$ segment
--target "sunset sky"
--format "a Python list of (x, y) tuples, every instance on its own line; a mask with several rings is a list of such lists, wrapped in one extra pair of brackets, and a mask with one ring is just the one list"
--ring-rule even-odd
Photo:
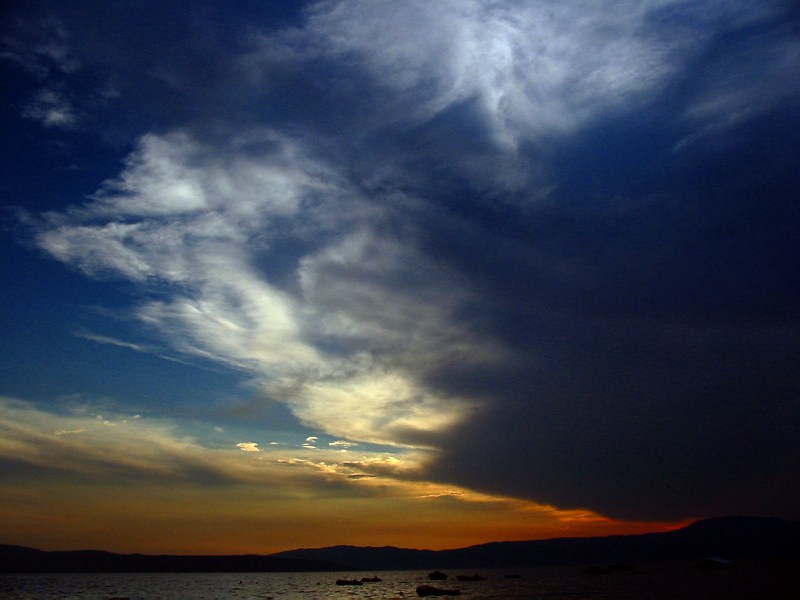
[(450, 548), (492, 541), (665, 530), (704, 516), (739, 514), (800, 518), (800, 12), (794, 0), (581, 0), (73, 1), (16, 0), (0, 8), (0, 304), (0, 542), (52, 550), (86, 548), (149, 553), (256, 553), (339, 544)]

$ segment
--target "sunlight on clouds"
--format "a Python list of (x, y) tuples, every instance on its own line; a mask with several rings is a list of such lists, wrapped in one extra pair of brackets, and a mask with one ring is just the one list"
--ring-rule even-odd
[[(384, 543), (416, 547), (446, 548), (501, 539), (528, 539), (550, 535), (602, 533), (614, 525), (617, 532), (638, 525), (612, 522), (585, 511), (560, 511), (533, 503), (476, 493), (462, 488), (417, 480), (427, 452), (364, 452), (344, 462), (339, 449), (257, 448), (257, 442), (240, 442), (237, 449), (210, 449), (179, 435), (171, 424), (151, 419), (81, 413), (67, 415), (44, 412), (27, 403), (0, 397), (0, 458), (5, 466), (0, 494), (0, 510), (23, 525), (10, 528), (8, 519), (0, 520), (0, 533), (4, 540), (53, 548), (53, 532), (67, 541), (64, 547), (87, 546), (119, 551), (172, 552), (270, 552), (301, 546), (374, 543), (376, 534)], [(402, 528), (397, 527), (396, 514), (411, 515)], [(274, 530), (292, 529), (284, 542)], [(233, 541), (230, 533), (241, 526), (241, 534)], [(154, 527), (169, 535), (151, 536)], [(318, 510), (321, 499), (326, 501), (326, 511)], [(104, 533), (97, 537), (98, 523)]]
[[(100, 410), (51, 415), (24, 403), (0, 400), (0, 454), (20, 479), (49, 471), (90, 481), (145, 482), (280, 488), (281, 498), (353, 494), (436, 506), (502, 503), (509, 512), (581, 526), (608, 523), (595, 514), (520, 503), (429, 482), (428, 478), (622, 515), (688, 514), (696, 496), (720, 508), (750, 498), (736, 488), (737, 469), (720, 470), (718, 490), (701, 475), (707, 441), (699, 420), (674, 417), (668, 407), (702, 396), (709, 416), (731, 399), (736, 409), (712, 423), (733, 465), (749, 465), (755, 478), (797, 445), (780, 423), (788, 400), (771, 379), (738, 367), (739, 355), (756, 354), (774, 370), (795, 342), (785, 320), (795, 303), (788, 257), (794, 175), (785, 162), (796, 132), (784, 123), (797, 107), (799, 46), (787, 3), (554, 0), (326, 0), (304, 4), (291, 19), (262, 22), (243, 13), (212, 23), (200, 43), (197, 23), (185, 30), (191, 56), (152, 44), (132, 44), (147, 9), (131, 20), (131, 33), (111, 39), (115, 21), (77, 8), (63, 13), (73, 32), (92, 32), (73, 45), (57, 19), (23, 29), (34, 8), (0, 40), (0, 56), (34, 77), (17, 106), (23, 115), (64, 138), (41, 170), (66, 186), (25, 185), (26, 168), (18, 173), (20, 204), (53, 209), (23, 218), (40, 250), (90, 277), (124, 282), (102, 287), (116, 307), (101, 316), (141, 326), (134, 342), (80, 330), (70, 341), (89, 353), (179, 354), (215, 362), (214, 382), (235, 379), (256, 399), (231, 406), (216, 388), (192, 397), (191, 365), (161, 393), (134, 400), (150, 372), (119, 366), (118, 396), (173, 415), (226, 419), (225, 430), (204, 425), (213, 442), (181, 436), (174, 423)], [(752, 396), (766, 404), (751, 461), (733, 440)], [(132, 148), (117, 175), (65, 209), (63, 197), (112, 169), (115, 148)], [(676, 436), (687, 441), (677, 452), (655, 452), (664, 468), (646, 470), (646, 453)], [(111, 361), (85, 361), (87, 390), (104, 384)], [(646, 482), (668, 471), (686, 482), (671, 495)], [(717, 316), (731, 332), (704, 332), (696, 319)], [(262, 410), (263, 419), (234, 434), (235, 419)], [(288, 443), (281, 428), (306, 430)], [(664, 423), (654, 440), (638, 435)], [(760, 227), (738, 227), (752, 213)], [(129, 294), (132, 306), (119, 308), (119, 294)], [(696, 153), (696, 158), (669, 154), (669, 148)], [(630, 409), (640, 398), (649, 398), (646, 410)], [(740, 351), (719, 353), (734, 338)], [(66, 134), (80, 125), (82, 135), (68, 142)], [(98, 109), (116, 88), (116, 103)], [(752, 199), (770, 199), (765, 212)], [(65, 79), (83, 65), (85, 76)], [(725, 289), (713, 295), (715, 276)]]
[(336, 440), (338, 441), (329, 442), (329, 446), (336, 448), (340, 448), (344, 450), (347, 450), (354, 447), (359, 445), (358, 443), (341, 440)]
[[(55, 470), (91, 478), (100, 476), (125, 480), (163, 480), (229, 483), (287, 483), (293, 479), (297, 485), (316, 485), (312, 477), (287, 477), (287, 472), (280, 466), (287, 460), (303, 460), (303, 450), (283, 448), (272, 445), (268, 453), (255, 442), (240, 442), (232, 445), (238, 450), (214, 449), (203, 446), (197, 440), (179, 435), (173, 423), (157, 420), (87, 412), (63, 415), (41, 411), (28, 403), (0, 397), (0, 456), (3, 460), (27, 465), (30, 476), (35, 478), (36, 469)], [(315, 461), (327, 461), (334, 465), (341, 454), (335, 449), (315, 451)], [(255, 455), (253, 460), (242, 460), (241, 451)]]
[(63, 429), (61, 430), (55, 431), (54, 430), (53, 435), (59, 436), (64, 435), (75, 434), (82, 433), (86, 431), (85, 429), (77, 429), (67, 430)]
[(85, 476), (136, 474), (158, 478), (183, 477), (194, 470), (198, 473), (204, 471), (212, 478), (227, 478), (224, 468), (209, 461), (192, 441), (176, 436), (169, 425), (146, 422), (142, 419), (117, 417), (112, 418), (102, 415), (57, 415), (40, 411), (25, 403), (0, 398), (0, 428), (3, 434), (0, 441), (0, 452), (7, 461), (21, 462), (35, 468), (59, 470)]
[(258, 444), (253, 442), (243, 442), (235, 444), (237, 447), (246, 452), (258, 452), (262, 451), (258, 448)]
[[(86, 204), (44, 214), (35, 224), (37, 242), (47, 253), (93, 277), (118, 277), (135, 283), (142, 299), (132, 312), (148, 330), (179, 352), (212, 360), (237, 370), (270, 401), (282, 401), (304, 425), (336, 437), (409, 449), (435, 450), (450, 430), (466, 421), (491, 394), (447, 391), (429, 381), (442, 372), (501, 364), (511, 350), (481, 334), (481, 311), (498, 311), (482, 298), (496, 298), (505, 281), (483, 273), (473, 278), (464, 263), (481, 245), (466, 240), (473, 234), (484, 235), (488, 245), (508, 244), (485, 263), (506, 276), (514, 270), (526, 277), (563, 278), (574, 268), (535, 244), (519, 243), (461, 223), (449, 199), (426, 197), (407, 175), (358, 177), (357, 168), (312, 135), (313, 127), (290, 134), (259, 127), (241, 131), (203, 132), (201, 127), (142, 136), (118, 177), (105, 182)], [(582, 1), (578, 5), (443, 0), (439, 2), (323, 2), (309, 9), (304, 26), (257, 36), (245, 63), (268, 70), (275, 51), (292, 49), (296, 61), (332, 63), (348, 58), (348, 68), (367, 80), (382, 109), (353, 125), (352, 138), (377, 137), (393, 129), (428, 125), (438, 117), (470, 120), (490, 140), (480, 152), (497, 155), (503, 165), (514, 163), (523, 144), (536, 146), (551, 135), (569, 133), (623, 104), (627, 110), (654, 94), (712, 34), (678, 28), (667, 37), (651, 23), (682, 4), (673, 0), (623, 1), (610, 5)], [(472, 192), (491, 203), (508, 191), (503, 185), (478, 193), (485, 183), (472, 168), (487, 161), (461, 157), (460, 152), (441, 152), (439, 168), (452, 177), (465, 165)], [(182, 459), (211, 460), (194, 442), (157, 439), (154, 446), (172, 451), (178, 470)], [(197, 465), (210, 476), (252, 477), (243, 465)], [(744, 102), (715, 96), (689, 110), (702, 115)], [(86, 338), (139, 351), (157, 352), (155, 348), (86, 334)], [(302, 450), (322, 454), (348, 449), (343, 445), (321, 448), (309, 437)], [(722, 5), (700, 12), (705, 19), (723, 18), (731, 10)], [(64, 444), (99, 434), (89, 427), (84, 433), (58, 437)], [(119, 459), (147, 467), (146, 453)], [(537, 194), (552, 184), (536, 182)], [(458, 112), (469, 104), (469, 119)], [(79, 423), (53, 430), (80, 429)], [(426, 230), (428, 220), (442, 225)], [(518, 167), (527, 174), (531, 161)]]
[(469, 406), (463, 402), (442, 398), (421, 389), (417, 383), (397, 372), (384, 372), (374, 370), (363, 372), (335, 382), (306, 382), (297, 398), (290, 401), (298, 417), (311, 426), (322, 429), (331, 434), (378, 444), (400, 444), (405, 439), (410, 443), (409, 435), (431, 433), (448, 428), (463, 418)]
[[(389, 453), (385, 452), (360, 452), (359, 456), (341, 462), (342, 453), (335, 447), (327, 449), (310, 446), (317, 436), (310, 436), (302, 448), (290, 448), (269, 444), (270, 450), (259, 448), (259, 442), (240, 442), (233, 445), (239, 450), (211, 449), (190, 438), (180, 436), (171, 422), (88, 412), (62, 415), (42, 411), (27, 403), (0, 397), (0, 456), (6, 461), (28, 465), (24, 477), (36, 478), (36, 469), (54, 470), (89, 479), (101, 477), (108, 481), (118, 478), (122, 481), (149, 480), (263, 484), (319, 485), (325, 481), (346, 484), (352, 475), (370, 475), (397, 489), (418, 485), (414, 481), (427, 454), (418, 452)], [(254, 460), (242, 460), (241, 451), (253, 455)], [(303, 467), (287, 471), (286, 466)], [(317, 481), (317, 475), (324, 475), (323, 480)]]
[[(242, 370), (260, 384), (270, 397), (285, 401), (306, 424), (347, 439), (406, 445), (419, 443), (416, 434), (431, 434), (459, 422), (466, 408), (459, 400), (441, 398), (421, 388), (408, 371), (380, 364), (414, 347), (418, 361), (438, 350), (465, 346), (463, 333), (445, 323), (459, 299), (462, 285), (430, 286), (430, 281), (446, 281), (449, 273), (419, 260), (413, 245), (372, 230), (380, 221), (375, 210), (362, 213), (360, 197), (338, 181), (328, 169), (304, 157), (298, 144), (270, 132), (222, 147), (210, 148), (196, 142), (186, 133), (145, 136), (118, 179), (106, 184), (87, 205), (45, 215), (38, 229), (38, 243), (58, 259), (77, 266), (90, 275), (113, 275), (138, 282), (168, 284), (160, 298), (144, 302), (135, 309), (136, 316), (179, 352), (202, 357)], [(312, 252), (298, 258), (297, 271), (301, 294), (275, 286), (261, 256), (269, 253), (272, 238), (304, 240), (338, 223), (346, 226), (328, 241), (318, 240)], [(334, 343), (341, 350), (329, 355), (317, 348)], [(259, 154), (253, 154), (248, 144), (260, 140)], [(373, 359), (373, 348), (386, 358)]]

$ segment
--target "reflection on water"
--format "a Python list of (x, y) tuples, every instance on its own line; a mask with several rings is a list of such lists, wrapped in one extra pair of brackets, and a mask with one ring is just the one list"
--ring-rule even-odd
[[(127, 599), (131, 600), (163, 598), (225, 599), (401, 599), (416, 598), (416, 586), (428, 583), (427, 572), (411, 571), (383, 571), (379, 572), (307, 573), (244, 573), (70, 574), (22, 574), (0, 575), (0, 597), (26, 599)], [(450, 578), (445, 582), (435, 582), (439, 587), (460, 588), (463, 598), (478, 599), (615, 599), (701, 598), (708, 599), (797, 598), (800, 582), (796, 563), (764, 561), (738, 565), (730, 570), (709, 572), (691, 569), (687, 563), (660, 563), (640, 566), (634, 571), (595, 576), (585, 574), (581, 567), (538, 568), (510, 571), (488, 569), (480, 571), (484, 581), (456, 581), (457, 574), (470, 575), (476, 571), (449, 571)], [(377, 575), (382, 581), (365, 583), (360, 586), (336, 586), (336, 579), (351, 579)]]

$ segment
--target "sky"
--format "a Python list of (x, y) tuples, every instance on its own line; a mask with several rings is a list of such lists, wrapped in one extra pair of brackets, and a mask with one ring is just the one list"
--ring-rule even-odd
[(0, 31), (0, 203), (0, 542), (49, 549), (98, 548), (122, 552), (255, 553), (343, 544), (443, 549), (491, 541), (661, 531), (709, 516), (740, 514), (800, 518), (800, 10), (792, 1), (687, 0), (329, 0), (318, 2), (91, 0), (72, 2), (21, 0), (3, 3)]

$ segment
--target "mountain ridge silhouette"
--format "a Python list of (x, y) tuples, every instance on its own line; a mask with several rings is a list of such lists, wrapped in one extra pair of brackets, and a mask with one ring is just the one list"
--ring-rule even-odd
[(666, 560), (696, 560), (709, 556), (720, 556), (730, 559), (800, 556), (800, 522), (776, 518), (732, 516), (704, 519), (672, 531), (640, 534), (574, 538), (556, 538), (526, 541), (494, 542), (447, 550), (438, 550), (342, 545), (317, 548), (303, 548), (264, 555), (167, 555), (119, 554), (100, 550), (44, 551), (22, 546), (0, 545), (0, 572), (270, 572), (471, 568), (514, 568), (561, 565), (632, 563)]

